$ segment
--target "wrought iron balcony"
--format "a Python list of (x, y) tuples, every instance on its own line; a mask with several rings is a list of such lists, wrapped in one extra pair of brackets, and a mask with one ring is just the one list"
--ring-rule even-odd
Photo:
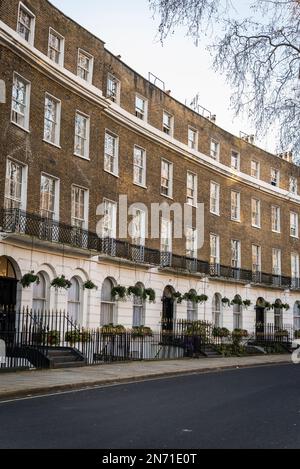
[(17, 209), (1, 209), (0, 214), (0, 234), (16, 234), (33, 237), (38, 239), (56, 244), (65, 244), (77, 249), (93, 251), (97, 254), (129, 261), (138, 264), (151, 265), (166, 269), (173, 269), (193, 273), (197, 273), (209, 277), (251, 283), (256, 283), (264, 285), (285, 288), (300, 289), (300, 279), (277, 275), (256, 271), (235, 268), (218, 264), (210, 264), (209, 262), (177, 255), (169, 252), (163, 252), (143, 246), (134, 245), (128, 242), (110, 238), (99, 238), (97, 234), (86, 230), (41, 217), (37, 215), (21, 211)]

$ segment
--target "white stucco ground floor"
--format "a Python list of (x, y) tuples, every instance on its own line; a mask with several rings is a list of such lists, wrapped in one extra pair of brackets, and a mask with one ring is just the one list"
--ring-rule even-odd
[[(277, 300), (289, 305), (290, 309), (281, 309), (276, 312), (273, 308), (264, 312), (265, 323), (273, 323), (279, 321), (283, 326), (288, 325), (300, 330), (298, 301), (300, 297), (300, 291), (294, 291), (218, 279), (153, 267), (131, 264), (119, 259), (111, 259), (107, 257), (96, 257), (87, 251), (75, 251), (66, 247), (12, 239), (0, 240), (0, 279), (15, 278), (15, 298), (9, 297), (5, 282), (0, 283), (0, 304), (14, 302), (19, 310), (27, 307), (34, 310), (65, 311), (84, 328), (97, 328), (105, 324), (113, 323), (122, 325), (129, 329), (136, 325), (144, 325), (156, 330), (160, 329), (164, 309), (168, 308), (168, 315), (175, 319), (195, 319), (208, 321), (231, 330), (238, 327), (250, 331), (254, 330), (257, 319), (256, 305), (258, 298), (263, 298), (272, 304)], [(154, 290), (156, 298), (154, 303), (131, 297), (124, 301), (115, 301), (111, 294), (111, 290), (114, 286), (121, 285), (128, 288), (137, 284)], [(206, 302), (195, 304), (185, 301), (180, 304), (173, 300), (172, 294), (179, 291), (183, 294), (192, 290), (209, 298)], [(38, 274), (40, 282), (23, 289), (20, 280), (29, 271)], [(63, 275), (72, 282), (72, 287), (66, 290), (51, 287), (51, 281)], [(231, 302), (237, 295), (243, 300), (250, 300), (250, 307), (223, 304), (221, 299), (228, 298)], [(98, 288), (89, 290), (82, 287), (90, 279)]]

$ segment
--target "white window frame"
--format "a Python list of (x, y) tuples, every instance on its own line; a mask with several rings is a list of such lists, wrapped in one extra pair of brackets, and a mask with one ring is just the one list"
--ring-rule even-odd
[[(259, 228), (261, 228), (261, 202), (260, 200), (255, 198), (251, 198), (251, 223), (252, 227)], [(257, 209), (258, 216), (257, 214), (258, 220), (258, 224), (254, 223), (253, 221), (254, 217), (253, 204), (254, 200), (257, 204), (258, 211)]]
[[(48, 46), (48, 58), (58, 65), (62, 67), (64, 66), (64, 60), (65, 44), (65, 40), (64, 36), (63, 36), (51, 27), (49, 27)], [(57, 37), (60, 41), (61, 48), (60, 49), (58, 52), (59, 54), (59, 60), (57, 63), (55, 60), (51, 59), (50, 54), (51, 47), (50, 46), (50, 35), (52, 34)]]
[(198, 255), (197, 240), (197, 229), (196, 229), (191, 226), (187, 226), (185, 235), (186, 239), (186, 257), (193, 259), (197, 259)]
[[(256, 179), (260, 179), (260, 162), (259, 162), (255, 160), (251, 160), (251, 176)], [(253, 162), (256, 165), (255, 174), (252, 173), (254, 173)]]
[(20, 2), (19, 3), (18, 9), (17, 24), (17, 28), (16, 30), (18, 34), (22, 37), (22, 36), (19, 32), (19, 26), (20, 12), (22, 8), (29, 16), (31, 16), (32, 21), (31, 26), (32, 27), (28, 30), (30, 31), (28, 41), (27, 40), (23, 38), (23, 40), (27, 42), (31, 45), (34, 46), (35, 30), (36, 17), (32, 12), (24, 3)]
[[(294, 252), (292, 252), (291, 255), (291, 277), (293, 282), (293, 280), (296, 281), (293, 286), (298, 286), (299, 272), (299, 254)], [(296, 269), (293, 268), (296, 267)], [(295, 260), (296, 262), (293, 261)]]
[[(54, 181), (54, 204), (53, 217), (49, 217), (54, 221), (59, 221), (60, 198), (60, 179), (52, 175), (42, 172), (41, 175), (41, 179), (40, 184), (42, 188), (42, 179), (43, 177), (51, 179)], [(40, 201), (40, 212), (42, 212), (41, 202), (41, 198)]]
[[(60, 148), (60, 140), (61, 118), (61, 100), (60, 100), (54, 96), (47, 92), (45, 93), (44, 108), (44, 132), (43, 141), (50, 144)], [(56, 104), (56, 113), (55, 134), (55, 140), (53, 143), (52, 141), (47, 139), (45, 135), (45, 131), (46, 111), (46, 100), (47, 98), (55, 102)]]
[[(235, 150), (231, 150), (231, 168), (236, 171), (240, 171), (240, 154), (239, 152)], [(233, 164), (233, 161), (236, 161), (236, 168)], [(236, 159), (234, 159), (235, 157), (236, 155)]]
[[(261, 272), (262, 268), (261, 259), (261, 247), (260, 245), (252, 244), (252, 272), (257, 273), (257, 272)], [(256, 256), (256, 264), (254, 264), (254, 249), (256, 250), (255, 254), (259, 256)]]
[[(241, 209), (240, 210), (241, 203), (240, 205), (241, 196), (240, 192), (236, 191), (231, 191), (231, 220), (239, 222), (240, 221), (240, 217)], [(236, 197), (236, 205), (237, 206), (233, 205), (233, 195), (237, 196)]]
[[(28, 166), (18, 161), (11, 158), (7, 158), (6, 163), (5, 181), (4, 194), (4, 201), (7, 199), (11, 200), (11, 201), (19, 203), (19, 207), (18, 208), (23, 211), (26, 211), (27, 205), (27, 196), (28, 174)], [(8, 169), (9, 162), (19, 166), (21, 169), (21, 190), (20, 199), (13, 199), (15, 198), (6, 197), (6, 183), (7, 179)]]
[[(136, 94), (135, 97), (135, 113), (136, 117), (143, 121), (147, 122), (148, 118), (148, 101), (146, 98), (139, 94)], [(144, 110), (142, 113), (141, 111), (137, 106), (137, 99), (140, 99), (144, 104)]]
[[(146, 169), (147, 161), (147, 157), (146, 150), (138, 145), (134, 145), (133, 156), (133, 183), (136, 185), (141, 187), (146, 188), (146, 173), (147, 167)], [(135, 162), (135, 153), (137, 149), (142, 151), (142, 156), (143, 162), (142, 166), (137, 165)], [(135, 172), (135, 168), (136, 168), (142, 171), (142, 181), (137, 181), (135, 177), (136, 173)]]
[(296, 177), (292, 176), (290, 176), (289, 183), (289, 190), (292, 194), (297, 195), (298, 193), (298, 181)]
[(272, 205), (271, 208), (271, 226), (272, 232), (279, 233), (281, 232), (281, 211), (279, 206)]
[[(168, 198), (172, 198), (173, 196), (173, 163), (169, 161), (164, 158), (161, 158), (161, 187), (160, 191), (161, 195)], [(168, 181), (168, 185), (167, 186), (163, 186), (162, 183), (163, 163), (167, 163), (167, 164), (169, 168), (169, 173), (167, 181)], [(168, 192), (167, 194), (164, 194), (162, 189), (164, 188), (167, 188)]]
[[(131, 227), (132, 227), (132, 231), (131, 236), (132, 244), (136, 246), (145, 246), (146, 232), (146, 212), (143, 210), (137, 207), (134, 211), (135, 212), (132, 218)], [(135, 221), (135, 220), (139, 219), (139, 225), (137, 230), (134, 229), (137, 225)]]
[[(77, 76), (86, 82), (90, 84), (92, 84), (93, 80), (94, 60), (94, 56), (93, 56), (84, 50), (80, 48), (78, 48), (77, 63)], [(82, 67), (79, 66), (79, 58), (80, 54), (84, 55), (89, 61), (89, 70), (86, 70), (87, 74), (87, 79), (86, 79), (79, 75), (78, 70), (82, 68)]]
[[(13, 76), (13, 83), (11, 101), (11, 123), (28, 132), (29, 132), (30, 113), (30, 109), (31, 87), (31, 83), (18, 73), (14, 71)], [(17, 113), (13, 109), (13, 90), (16, 78), (17, 78), (24, 82), (26, 88), (25, 89), (25, 110), (24, 114), (18, 113)], [(14, 120), (13, 117), (13, 113), (19, 114), (24, 116), (24, 125), (22, 125)]]
[[(216, 234), (212, 233), (210, 233), (210, 264), (213, 265), (220, 265), (220, 236)], [(215, 256), (212, 252), (212, 241), (214, 238), (216, 242), (215, 243), (216, 251)], [(212, 259), (214, 259), (214, 262), (212, 262)]]
[[(174, 133), (174, 116), (167, 111), (164, 110), (163, 113), (163, 118), (162, 129), (164, 133), (165, 134), (171, 136), (169, 137), (173, 137)], [(166, 115), (169, 119), (169, 123), (167, 126), (165, 123), (165, 117)]]
[[(241, 244), (240, 240), (231, 239), (231, 267), (236, 269), (240, 269), (241, 267)], [(236, 257), (234, 258), (233, 254), (234, 252), (236, 253)], [(236, 245), (234, 244), (235, 242), (236, 244)]]
[[(189, 126), (188, 129), (188, 145), (189, 149), (193, 150), (198, 151), (198, 131), (194, 128)], [(194, 135), (194, 139), (192, 139), (190, 138), (190, 134), (192, 134)]]
[[(280, 183), (280, 172), (279, 170), (275, 168), (271, 168), (271, 185), (275, 187), (279, 187)], [(276, 174), (276, 179), (272, 176), (275, 176)]]
[[(187, 204), (193, 206), (193, 207), (197, 207), (198, 203), (197, 204), (198, 198), (198, 179), (197, 174), (190, 171), (187, 171)], [(194, 184), (193, 188), (188, 187), (189, 177), (190, 176), (192, 176)], [(189, 194), (189, 190), (193, 191), (193, 197), (190, 197)]]
[[(294, 238), (298, 238), (299, 236), (299, 217), (297, 212), (290, 211), (290, 236)], [(294, 222), (295, 220), (295, 224)]]
[[(220, 216), (220, 184), (217, 183), (213, 181), (211, 181), (210, 184), (210, 213), (215, 215)], [(212, 189), (214, 185), (216, 189), (216, 211), (213, 211), (213, 207), (212, 200), (213, 200), (212, 193)]]
[[(89, 155), (90, 151), (90, 116), (78, 110), (77, 109), (75, 113), (74, 132), (74, 155), (83, 159), (88, 160), (90, 159)], [(86, 120), (86, 133), (85, 137), (76, 134), (76, 122), (77, 116), (80, 116)], [(76, 151), (76, 137), (82, 138), (85, 143), (84, 146), (84, 155), (81, 154)]]
[[(220, 142), (217, 140), (213, 138), (211, 138), (210, 145), (210, 157), (216, 161), (219, 161), (220, 157)], [(213, 150), (212, 145), (216, 146), (215, 147)]]
[[(276, 248), (272, 248), (272, 274), (276, 276), (281, 276), (281, 262), (282, 254), (281, 249)], [(273, 261), (275, 260), (276, 262)]]
[[(161, 217), (161, 231), (160, 244), (160, 248), (161, 252), (166, 253), (172, 253), (172, 238), (173, 224), (171, 220)], [(163, 238), (163, 226), (165, 223), (167, 237)], [(169, 242), (167, 243), (163, 243), (163, 240), (167, 240)]]
[[(108, 129), (105, 129), (104, 142), (104, 171), (116, 177), (119, 177), (119, 136), (112, 132)], [(114, 166), (113, 171), (106, 169), (105, 165), (106, 163), (106, 136), (108, 135), (114, 138), (116, 143), (115, 144), (115, 155), (113, 155), (114, 160)], [(113, 156), (108, 154), (109, 158)]]
[[(121, 81), (118, 79), (113, 75), (109, 73), (107, 76), (106, 93), (106, 97), (118, 105), (120, 105), (121, 85)], [(110, 94), (109, 91), (109, 86), (108, 88), (109, 81), (111, 81), (115, 82), (116, 86), (116, 91), (115, 95)]]
[[(11, 97), (11, 114), (10, 119), (11, 123), (19, 127), (27, 132), (29, 132), (30, 103), (31, 87), (31, 82), (27, 80), (18, 73), (14, 71), (13, 76), (13, 83)], [(14, 99), (13, 98), (13, 92), (16, 79), (18, 79), (24, 83), (25, 87), (25, 104), (21, 105), (25, 107), (25, 111), (24, 114), (16, 112), (13, 108)], [(17, 122), (13, 119), (14, 113), (19, 114), (24, 117), (24, 125), (21, 124)]]
[[(103, 198), (103, 204), (104, 208), (106, 203), (108, 205), (112, 208), (110, 221), (111, 221), (109, 228), (110, 232), (110, 236), (104, 235), (105, 233), (104, 231), (105, 225), (102, 226), (102, 238), (105, 238), (116, 239), (117, 229), (117, 204), (116, 202), (106, 198)], [(104, 215), (105, 217), (105, 212)]]
[(80, 190), (84, 191), (84, 217), (83, 219), (77, 219), (83, 221), (81, 229), (86, 230), (88, 230), (89, 214), (89, 189), (76, 184), (72, 184), (71, 189), (71, 222), (73, 227), (76, 228), (77, 226), (78, 225), (74, 224), (74, 220), (78, 218), (73, 216), (74, 213), (73, 208), (74, 210), (73, 201), (73, 189), (76, 188), (80, 189)]

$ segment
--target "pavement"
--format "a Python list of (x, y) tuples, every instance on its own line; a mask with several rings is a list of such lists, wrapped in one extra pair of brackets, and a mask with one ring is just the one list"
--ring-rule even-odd
[(185, 375), (212, 372), (231, 369), (274, 365), (291, 364), (291, 355), (267, 355), (240, 357), (189, 359), (166, 361), (137, 362), (108, 364), (97, 366), (53, 370), (25, 371), (13, 373), (0, 373), (0, 400), (44, 394), (80, 389), (96, 386), (101, 386), (160, 378), (165, 378), (180, 375)]
[[(294, 365), (279, 364), (233, 369), (221, 372), (195, 373), (162, 379), (129, 382), (114, 386), (94, 387), (72, 391), (35, 396), (27, 398), (0, 401), (0, 449), (96, 449), (97, 451), (84, 454), (82, 462), (86, 467), (98, 466), (104, 462), (102, 456), (126, 455), (136, 456), (134, 463), (126, 465), (136, 468), (140, 464), (158, 464), (161, 457), (164, 465), (166, 450), (173, 454), (176, 448), (181, 455), (197, 454), (195, 464), (203, 465), (203, 454), (200, 449), (229, 448), (268, 448), (273, 449), (300, 448), (300, 368)], [(78, 467), (81, 453), (68, 453), (68, 462)], [(20, 456), (20, 464), (24, 464), (27, 454), (14, 452), (9, 459), (13, 461)], [(59, 454), (49, 452), (47, 463), (57, 464)], [(39, 458), (32, 458), (30, 451), (27, 462), (41, 464)], [(141, 449), (142, 453), (130, 450)], [(183, 464), (182, 458), (178, 463)]]

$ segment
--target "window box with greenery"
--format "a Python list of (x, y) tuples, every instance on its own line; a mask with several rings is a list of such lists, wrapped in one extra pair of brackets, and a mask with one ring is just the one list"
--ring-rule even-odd
[(39, 279), (38, 275), (35, 275), (33, 270), (31, 272), (26, 274), (21, 278), (20, 283), (21, 283), (23, 288), (29, 288), (31, 284), (35, 284), (33, 283), (39, 284)]
[(70, 280), (69, 280), (63, 275), (59, 276), (61, 277), (56, 277), (51, 283), (51, 287), (58, 289), (63, 289), (67, 290), (71, 288), (72, 284)]
[(142, 337), (151, 337), (153, 336), (153, 332), (151, 328), (150, 327), (142, 326), (132, 327), (132, 331), (131, 333), (133, 338)]
[(288, 331), (286, 330), (277, 330), (279, 331), (275, 331), (274, 336), (279, 338), (284, 337), (288, 337), (289, 335)]
[(121, 325), (107, 324), (109, 325), (104, 325), (101, 329), (101, 333), (104, 335), (118, 335), (125, 334), (126, 332), (125, 326)]
[(125, 286), (117, 285), (117, 286), (112, 288), (111, 294), (113, 299), (117, 301), (126, 301), (127, 297), (127, 290)]

